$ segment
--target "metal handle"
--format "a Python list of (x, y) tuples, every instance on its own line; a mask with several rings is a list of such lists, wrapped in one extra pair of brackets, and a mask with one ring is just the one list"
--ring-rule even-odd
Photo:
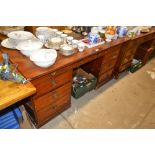
[(111, 58), (116, 58), (118, 56), (116, 55), (115, 55)]
[(51, 73), (52, 76), (55, 76), (56, 74), (56, 72)]
[(53, 86), (56, 86), (56, 82), (53, 78), (51, 82)]

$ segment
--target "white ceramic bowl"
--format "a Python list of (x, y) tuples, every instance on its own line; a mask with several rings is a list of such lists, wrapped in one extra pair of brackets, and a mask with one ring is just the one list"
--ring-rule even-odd
[(40, 49), (40, 50), (33, 52), (30, 56), (30, 60), (34, 62), (37, 66), (41, 67), (46, 68), (54, 64), (56, 60), (57, 56), (57, 51), (53, 49)]
[(105, 36), (107, 40), (112, 40), (114, 37), (114, 35), (109, 34), (105, 33)]
[(43, 44), (43, 43), (38, 40), (34, 39), (29, 39), (31, 40), (26, 40), (21, 42), (17, 44), (16, 49), (20, 50), (23, 55), (30, 56), (32, 53), (33, 52), (37, 50), (42, 48)]
[(10, 43), (14, 44), (14, 47), (15, 45), (16, 47), (19, 42), (33, 38), (35, 36), (33, 34), (27, 31), (15, 31), (8, 33), (7, 37), (8, 35), (9, 39), (8, 37)]
[(14, 32), (10, 32), (8, 35), (9, 38), (17, 40), (24, 40), (31, 39), (33, 36), (33, 34), (27, 31), (12, 31)]

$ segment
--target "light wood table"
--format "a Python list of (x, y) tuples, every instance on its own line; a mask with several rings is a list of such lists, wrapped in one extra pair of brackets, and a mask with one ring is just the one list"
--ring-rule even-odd
[(24, 84), (17, 83), (10, 81), (6, 81), (0, 80), (0, 110), (2, 110), (6, 108), (11, 105), (12, 105), (21, 100), (25, 98), (30, 96), (36, 92), (36, 88), (29, 82), (30, 83)]
[[(29, 82), (26, 84), (16, 83), (12, 81), (8, 81), (0, 80), (0, 110), (2, 110), (6, 108), (11, 105), (12, 105), (21, 100), (30, 96), (36, 92), (36, 88), (32, 85), (33, 84)], [(0, 62), (2, 62), (2, 55), (0, 51)]]

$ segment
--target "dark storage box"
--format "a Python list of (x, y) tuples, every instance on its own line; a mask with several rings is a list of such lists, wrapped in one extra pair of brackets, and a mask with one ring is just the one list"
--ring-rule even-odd
[(137, 62), (133, 64), (129, 67), (129, 71), (132, 73), (133, 73), (139, 69), (143, 66), (143, 64), (141, 60), (137, 60)]
[(76, 85), (76, 87), (74, 86), (72, 86), (72, 95), (74, 98), (78, 98), (82, 96), (89, 91), (93, 90), (94, 88), (95, 90), (97, 79), (95, 76), (90, 73), (85, 72), (83, 69), (80, 68), (78, 69), (75, 71), (74, 70), (73, 76), (77, 75), (81, 75), (87, 79), (88, 81), (87, 83), (81, 84)]

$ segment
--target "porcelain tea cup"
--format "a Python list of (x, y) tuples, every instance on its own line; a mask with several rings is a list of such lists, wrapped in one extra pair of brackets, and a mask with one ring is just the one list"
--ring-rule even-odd
[(79, 41), (74, 39), (73, 38), (72, 43), (73, 48), (77, 48), (78, 46)]
[(62, 41), (65, 45), (67, 37), (69, 35), (65, 34), (61, 34), (60, 36), (62, 39)]
[(78, 43), (78, 48), (79, 52), (83, 52), (85, 48), (85, 46), (83, 42), (79, 42), (81, 43)]
[(72, 43), (73, 37), (69, 36), (65, 39), (67, 39), (67, 42), (70, 46)]

